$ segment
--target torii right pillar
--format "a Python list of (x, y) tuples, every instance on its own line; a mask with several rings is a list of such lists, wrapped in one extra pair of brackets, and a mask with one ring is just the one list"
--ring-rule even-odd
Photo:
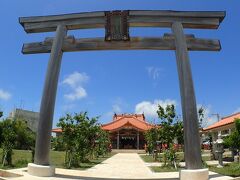
[(201, 156), (200, 141), (198, 121), (198, 117), (197, 110), (196, 101), (193, 82), (191, 68), (187, 46), (187, 44), (184, 32), (182, 23), (178, 22), (173, 22), (172, 27), (172, 31), (174, 35), (175, 39), (176, 53), (176, 57), (178, 73), (180, 86), (181, 100), (183, 118), (184, 126), (184, 154), (186, 165), (186, 170), (180, 171), (180, 180), (208, 180), (208, 169), (203, 169), (202, 161)]

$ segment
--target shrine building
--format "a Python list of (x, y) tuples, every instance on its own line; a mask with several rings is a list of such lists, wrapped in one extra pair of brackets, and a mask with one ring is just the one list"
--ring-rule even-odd
[(145, 144), (144, 133), (145, 132), (153, 127), (153, 125), (149, 124), (146, 120), (144, 114), (114, 114), (112, 122), (105, 124), (102, 125), (102, 129), (109, 132), (112, 146), (113, 149), (143, 149)]
[[(105, 124), (101, 126), (103, 130), (109, 132), (110, 136), (111, 144), (113, 149), (144, 149), (145, 140), (144, 136), (144, 132), (145, 132), (153, 127), (153, 125), (147, 122), (145, 118), (144, 114), (114, 114), (112, 121), (112, 122)], [(52, 129), (52, 132), (56, 133), (58, 136), (62, 132), (61, 128), (55, 128), (57, 129)]]

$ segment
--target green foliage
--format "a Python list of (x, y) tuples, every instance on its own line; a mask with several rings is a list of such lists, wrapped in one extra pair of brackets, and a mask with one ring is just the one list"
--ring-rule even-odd
[(235, 122), (235, 126), (236, 128), (228, 137), (224, 138), (224, 145), (225, 145), (233, 149), (238, 149), (236, 150), (240, 151), (240, 124), (239, 126), (240, 122), (240, 119), (236, 119)]
[(63, 137), (64, 136), (60, 135), (56, 137), (52, 137), (52, 149), (56, 151), (65, 151), (64, 140), (63, 142)]
[(167, 105), (165, 109), (159, 105), (158, 108), (159, 108), (157, 112), (158, 116), (160, 120), (160, 127), (159, 131), (160, 135), (160, 139), (159, 140), (164, 144), (166, 144), (168, 149), (170, 148), (170, 146), (175, 138), (181, 141), (177, 143), (183, 143), (183, 125), (176, 115), (175, 105)]
[(238, 152), (238, 156), (240, 153), (240, 119), (236, 119), (235, 122), (235, 126), (236, 128), (228, 137), (224, 138), (224, 145), (231, 148), (233, 150), (237, 150)]
[(156, 128), (152, 128), (145, 132), (145, 139), (147, 143), (147, 152), (152, 153), (153, 153), (153, 150), (156, 149), (157, 144), (156, 141), (159, 140), (159, 128), (155, 127)]
[(6, 119), (0, 122), (0, 137), (1, 139), (0, 144), (3, 150), (2, 159), (2, 166), (11, 166), (12, 162), (13, 148), (18, 149), (25, 149), (32, 150), (34, 149), (35, 141), (35, 134), (27, 128), (27, 124), (22, 120), (18, 119), (14, 120), (10, 119)]
[(165, 150), (164, 151), (163, 160), (164, 158), (164, 166), (171, 167), (175, 167), (173, 168), (177, 169), (177, 158), (176, 151), (173, 146), (172, 143), (169, 148)]
[(240, 176), (240, 167), (239, 163), (233, 163), (225, 165), (224, 166), (223, 168), (218, 168), (215, 166), (211, 166), (210, 165), (209, 170), (217, 173), (220, 174), (227, 176), (238, 177)]
[(2, 166), (8, 165), (12, 165), (12, 158), (14, 143), (16, 139), (16, 135), (17, 136), (14, 130), (14, 122), (12, 120), (8, 119), (1, 122), (2, 132), (2, 141), (1, 145), (3, 149), (2, 164)]
[(87, 112), (82, 113), (77, 113), (73, 116), (67, 113), (65, 117), (60, 118), (59, 122), (57, 126), (62, 128), (62, 140), (64, 145), (65, 153), (66, 151), (65, 158), (65, 165), (67, 168), (76, 167), (80, 166), (80, 163), (87, 162), (92, 159), (96, 156), (102, 155), (107, 153), (107, 149), (109, 142), (108, 134), (102, 131), (99, 124), (97, 123), (98, 117), (92, 118), (90, 119), (87, 114)]
[(205, 114), (205, 109), (202, 107), (201, 106), (198, 110), (198, 114), (199, 124), (199, 128), (203, 128), (203, 122)]
[(173, 142), (175, 138), (178, 140), (178, 144), (183, 144), (183, 123), (177, 118), (176, 113), (175, 106), (173, 105), (167, 105), (165, 109), (161, 106), (159, 104), (157, 113), (160, 120), (160, 122), (158, 126), (149, 130), (145, 133), (145, 138), (147, 142), (148, 152), (152, 153), (154, 149), (157, 149), (157, 142), (160, 142), (159, 147), (161, 144), (163, 151), (164, 149), (164, 154), (163, 158), (165, 166), (171, 166), (175, 168), (177, 168), (176, 157), (176, 150), (174, 146)]
[(236, 131), (240, 134), (240, 119), (236, 119), (235, 122)]
[(94, 142), (96, 142), (96, 146), (95, 149), (96, 155), (97, 157), (101, 155), (101, 156), (105, 156), (109, 150), (109, 148), (108, 148), (110, 143), (109, 134), (109, 133), (105, 131), (100, 128), (99, 129), (97, 141)]
[[(176, 110), (174, 105), (172, 103), (171, 105), (167, 105), (166, 108), (162, 107), (163, 106), (158, 105), (158, 108), (157, 113), (160, 120), (160, 123), (155, 127), (149, 130), (145, 133), (145, 138), (147, 142), (148, 152), (152, 153), (154, 149), (157, 149), (157, 141), (161, 143), (164, 154), (163, 158), (165, 166), (170, 166), (174, 168), (177, 168), (176, 147), (174, 147), (174, 141), (176, 138), (178, 146), (179, 145), (183, 145), (184, 144), (183, 127), (183, 121), (178, 118), (176, 114)], [(203, 107), (202, 107), (198, 109), (199, 127), (202, 127), (202, 123), (204, 118), (205, 111)]]
[(27, 123), (22, 119), (18, 119), (14, 121), (14, 129), (16, 134), (17, 134), (14, 147), (16, 149), (29, 150), (33, 150), (35, 145), (35, 140), (36, 134), (30, 130), (27, 126)]
[[(14, 148), (13, 152), (12, 161), (13, 165), (11, 166), (5, 166), (1, 168), (3, 169), (22, 168), (27, 167), (27, 165), (30, 161), (31, 163), (31, 151), (27, 150), (15, 150)], [(50, 151), (50, 164), (58, 168), (64, 168), (64, 160), (65, 152), (63, 151)], [(91, 160), (90, 162), (86, 163), (81, 163), (81, 167), (76, 168), (79, 169), (85, 169), (90, 168), (100, 163), (115, 154), (113, 153), (109, 153), (108, 155), (104, 157), (100, 157), (97, 159)], [(0, 154), (2, 154), (2, 150), (0, 147)]]
[(183, 128), (183, 122), (179, 120), (177, 120), (173, 127), (174, 127), (175, 136), (179, 145), (183, 145), (184, 143)]
[(14, 166), (15, 167), (26, 167), (28, 163), (29, 163), (27, 159), (21, 159), (17, 160)]
[(0, 111), (0, 118), (3, 117), (3, 113), (4, 112)]
[(174, 167), (164, 166), (150, 166), (151, 170), (154, 172), (165, 172), (163, 173), (168, 172), (177, 172), (181, 170), (181, 168), (179, 168), (175, 169)]

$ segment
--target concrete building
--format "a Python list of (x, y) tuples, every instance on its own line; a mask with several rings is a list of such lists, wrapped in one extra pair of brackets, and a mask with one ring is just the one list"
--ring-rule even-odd
[(39, 117), (39, 112), (37, 112), (26, 110), (15, 108), (17, 109), (14, 109), (11, 113), (10, 111), (9, 118), (14, 119), (22, 119), (20, 120), (26, 121), (28, 128), (32, 130), (34, 132), (38, 131), (37, 130), (38, 123)]
[(235, 128), (235, 122), (234, 124), (235, 119), (240, 119), (240, 112), (224, 117), (219, 121), (203, 129), (203, 133), (207, 135), (207, 134), (211, 134), (213, 138), (213, 142), (214, 141), (218, 138), (218, 134), (220, 134), (220, 132), (223, 137), (226, 136), (228, 136)]

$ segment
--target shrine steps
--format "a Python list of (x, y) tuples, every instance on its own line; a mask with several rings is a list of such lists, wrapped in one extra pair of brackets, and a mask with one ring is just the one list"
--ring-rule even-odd
[(134, 149), (112, 149), (112, 152), (115, 153), (132, 153), (145, 154), (145, 150), (141, 149), (140, 150)]

